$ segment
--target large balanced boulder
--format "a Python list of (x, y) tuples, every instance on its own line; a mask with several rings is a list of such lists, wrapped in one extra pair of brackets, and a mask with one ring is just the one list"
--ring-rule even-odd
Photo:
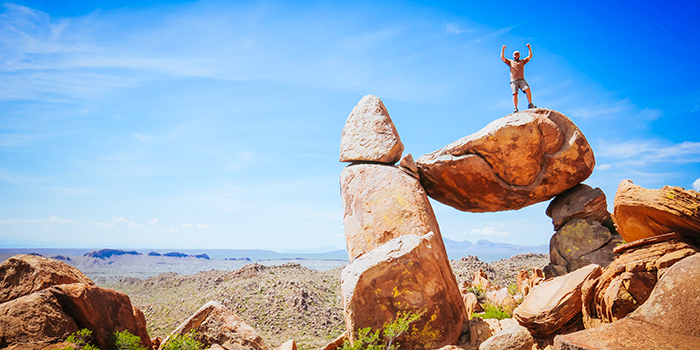
[(514, 310), (513, 317), (523, 326), (527, 328), (534, 336), (545, 337), (555, 332), (581, 316), (582, 301), (581, 287), (584, 281), (592, 275), (600, 274), (601, 270), (599, 266), (592, 264), (562, 276), (554, 278), (532, 288), (522, 304)]
[(611, 214), (607, 211), (607, 205), (606, 196), (600, 188), (592, 188), (585, 184), (579, 184), (561, 194), (556, 196), (550, 203), (546, 210), (546, 215), (552, 218), (555, 231), (558, 230), (567, 223), (575, 219), (589, 219), (594, 220), (602, 224), (606, 222), (611, 218)]
[(94, 285), (94, 283), (78, 269), (63, 262), (52, 259), (34, 255), (28, 255), (20, 254), (9, 258), (0, 264), (0, 304), (47, 288), (54, 285), (76, 283), (82, 283), (90, 285)]
[(340, 175), (341, 196), (343, 201), (345, 234), (350, 261), (394, 238), (407, 234), (420, 235), (434, 232), (436, 248), (444, 249), (438, 223), (425, 191), (418, 180), (396, 167), (376, 164), (357, 164), (346, 167)]
[(565, 335), (560, 335), (555, 338), (554, 350), (643, 350), (650, 349), (673, 350), (694, 350), (700, 347), (700, 254), (694, 254), (673, 265), (661, 278), (644, 304), (626, 317), (618, 321), (595, 328)]
[(696, 245), (700, 245), (700, 193), (678, 187), (666, 186), (658, 190), (648, 189), (634, 184), (629, 180), (623, 180), (618, 187), (614, 201), (614, 208), (613, 219), (621, 236), (628, 242), (673, 232), (680, 233), (693, 241)]
[(531, 109), (524, 112), (515, 113), (494, 121), (478, 132), (454, 142), (437, 151), (420, 157), (417, 162), (421, 181), (430, 197), (463, 211), (478, 212), (488, 212), (519, 209), (551, 198), (569, 189), (583, 181), (591, 174), (595, 164), (593, 151), (582, 133), (570, 119), (557, 111), (546, 109)]
[(362, 98), (354, 108), (348, 118), (341, 134), (340, 157), (340, 162), (375, 162), (387, 164), (394, 164), (400, 159), (404, 147), (400, 140), (399, 135), (382, 101), (374, 95), (367, 95)]
[(380, 329), (388, 321), (392, 320), (402, 311), (421, 315), (411, 326), (409, 331), (397, 339), (403, 349), (433, 349), (457, 343), (462, 331), (462, 324), (465, 314), (465, 309), (453, 274), (444, 249), (437, 247), (436, 235), (432, 233), (422, 235), (404, 235), (393, 239), (357, 258), (341, 272), (341, 290), (343, 299), (346, 325), (350, 340), (354, 342), (356, 333), (360, 329), (365, 328)]
[[(190, 333), (194, 329), (197, 333), (197, 340), (207, 347), (214, 345), (218, 345), (227, 350), (266, 350), (268, 349), (260, 335), (252, 327), (248, 325), (235, 313), (216, 302), (210, 301), (203, 306), (178, 327), (172, 334), (184, 335)], [(163, 341), (160, 348), (164, 348), (170, 340), (170, 336)]]

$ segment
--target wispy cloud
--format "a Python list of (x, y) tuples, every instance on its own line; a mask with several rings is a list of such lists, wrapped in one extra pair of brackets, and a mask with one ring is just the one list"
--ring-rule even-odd
[(187, 224), (183, 224), (182, 227), (185, 228), (192, 226), (192, 223), (185, 223)]
[(694, 190), (699, 191), (700, 191), (700, 178), (699, 178), (693, 182), (692, 186)]
[(473, 30), (467, 29), (466, 29), (461, 25), (458, 23), (450, 23), (445, 26), (445, 32), (448, 34), (458, 35), (460, 34), (473, 32)]
[(505, 237), (511, 234), (510, 233), (510, 232), (505, 231), (501, 231), (501, 230), (491, 226), (487, 226), (481, 229), (474, 229), (470, 230), (469, 234), (472, 235), (493, 236)]
[(613, 143), (601, 140), (596, 149), (597, 156), (609, 157), (620, 160), (625, 164), (629, 164), (641, 166), (651, 163), (700, 163), (700, 142), (691, 142), (687, 141), (682, 143), (670, 144), (655, 140), (639, 140), (627, 141), (619, 143)]
[(144, 228), (146, 226), (143, 224), (138, 224), (134, 222), (128, 220), (122, 217), (117, 217), (115, 216), (111, 222), (102, 223), (100, 222), (91, 222), (90, 225), (101, 228), (112, 230), (125, 230), (132, 231)]
[(148, 222), (151, 224), (156, 224), (159, 220), (156, 218), (153, 219)]
[(474, 39), (469, 42), (471, 43), (477, 43), (495, 38), (505, 34), (513, 30), (517, 26), (511, 26), (504, 28), (493, 31), (483, 36)]
[(40, 223), (57, 225), (72, 224), (76, 224), (77, 221), (70, 219), (61, 218), (57, 216), (53, 215), (50, 217), (38, 220), (34, 219), (10, 219), (0, 220), (0, 224), (18, 225), (22, 224), (33, 223)]

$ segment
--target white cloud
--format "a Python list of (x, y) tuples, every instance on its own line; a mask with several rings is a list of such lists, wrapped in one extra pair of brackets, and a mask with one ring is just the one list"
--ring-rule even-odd
[(212, 228), (209, 225), (205, 224), (199, 224), (198, 223), (197, 228), (210, 229)]
[(185, 228), (192, 226), (192, 224), (190, 223), (185, 223), (187, 224), (183, 224), (182, 227)]
[(481, 229), (473, 229), (468, 233), (471, 235), (494, 236), (498, 236), (503, 237), (509, 236), (510, 232), (507, 232), (501, 231), (491, 226), (487, 226)]
[(126, 229), (130, 231), (135, 231), (133, 230), (141, 229), (145, 227), (145, 225), (136, 223), (128, 220), (122, 217), (114, 217), (112, 221), (106, 223), (94, 222), (90, 223), (90, 225), (106, 229), (112, 229), (121, 230)]
[(693, 182), (692, 186), (694, 190), (699, 191), (700, 191), (700, 178), (699, 178)]
[(61, 218), (55, 215), (40, 220), (32, 219), (14, 219), (0, 220), (0, 224), (4, 224), (15, 225), (30, 223), (39, 223), (59, 225), (68, 224), (75, 224), (78, 222), (71, 219), (67, 219)]
[(606, 170), (611, 169), (611, 165), (609, 164), (600, 164), (595, 167), (599, 170)]
[(77, 223), (77, 221), (69, 219), (64, 219), (54, 215), (53, 215), (48, 218), (41, 220), (44, 222), (55, 224), (73, 224)]
[(596, 155), (606, 157), (610, 157), (624, 160), (628, 163), (635, 165), (644, 165), (648, 163), (696, 163), (700, 162), (700, 142), (692, 142), (686, 141), (682, 143), (668, 144), (655, 140), (636, 140), (619, 143), (609, 143), (602, 140), (597, 148)]
[(156, 224), (159, 220), (156, 218), (153, 219), (148, 222), (151, 224)]

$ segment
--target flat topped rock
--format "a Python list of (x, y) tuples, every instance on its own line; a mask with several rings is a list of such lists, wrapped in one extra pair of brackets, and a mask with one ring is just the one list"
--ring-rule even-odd
[(380, 99), (373, 95), (367, 95), (362, 98), (354, 108), (348, 118), (341, 134), (340, 157), (340, 162), (375, 162), (387, 164), (395, 164), (401, 157), (404, 147), (386, 108)]
[(515, 113), (494, 121), (478, 132), (454, 142), (437, 151), (421, 156), (417, 162), (421, 182), (430, 196), (439, 201), (463, 211), (487, 212), (517, 209), (549, 199), (577, 185), (591, 174), (595, 164), (593, 151), (582, 133), (570, 119), (557, 111), (546, 109), (532, 109), (525, 112)]

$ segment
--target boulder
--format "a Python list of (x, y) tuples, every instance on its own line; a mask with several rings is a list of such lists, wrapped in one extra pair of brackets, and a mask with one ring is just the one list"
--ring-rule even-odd
[(496, 286), (493, 285), (489, 280), (487, 275), (480, 269), (475, 272), (473, 280), (471, 284), (473, 287), (480, 288), (485, 292), (488, 292), (497, 290)]
[(296, 345), (295, 340), (288, 340), (288, 341), (280, 345), (279, 347), (275, 348), (275, 350), (297, 350), (297, 346)]
[(615, 197), (613, 219), (621, 236), (628, 242), (673, 232), (678, 232), (694, 242), (696, 246), (700, 245), (700, 193), (692, 190), (686, 190), (680, 187), (665, 186), (659, 190), (647, 189), (634, 184), (629, 180), (623, 180), (618, 187)]
[[(248, 325), (237, 315), (217, 302), (211, 301), (204, 305), (178, 327), (172, 334), (178, 334), (183, 335), (187, 334), (192, 330), (198, 331), (197, 340), (207, 347), (217, 344), (227, 350), (268, 350), (262, 338), (253, 328)], [(161, 349), (168, 343), (170, 336), (161, 343)]]
[(574, 219), (566, 224), (554, 234), (550, 240), (550, 258), (553, 265), (559, 265), (564, 267), (568, 273), (589, 264), (596, 264), (602, 267), (608, 266), (617, 256), (613, 252), (613, 248), (623, 242), (620, 236), (611, 234), (609, 230), (597, 221), (589, 219)]
[(508, 288), (500, 288), (502, 289), (491, 291), (486, 293), (486, 297), (487, 301), (493, 305), (501, 307), (505, 312), (512, 313), (514, 309), (518, 306), (514, 298), (510, 293)]
[(423, 315), (411, 324), (411, 330), (397, 339), (401, 346), (412, 349), (432, 349), (451, 344), (456, 344), (461, 334), (465, 309), (444, 248), (436, 241), (438, 236), (432, 233), (422, 235), (403, 235), (388, 241), (371, 251), (357, 258), (344, 268), (341, 275), (341, 289), (344, 306), (347, 333), (353, 343), (357, 330), (367, 327), (378, 330), (387, 322), (393, 319), (400, 312), (408, 312)]
[(514, 310), (513, 317), (523, 326), (527, 328), (535, 336), (544, 337), (555, 332), (580, 316), (582, 304), (581, 297), (581, 286), (590, 274), (600, 273), (600, 267), (592, 264), (565, 275), (557, 277), (533, 287), (523, 303)]
[(463, 301), (466, 311), (466, 318), (471, 320), (471, 315), (476, 312), (482, 312), (484, 311), (482, 307), (478, 301), (478, 299), (474, 293), (468, 292), (463, 295)]
[(556, 196), (550, 203), (546, 210), (546, 215), (551, 218), (555, 231), (559, 230), (563, 226), (570, 221), (577, 219), (588, 219), (603, 223), (610, 220), (611, 216), (607, 209), (606, 196), (600, 188), (592, 188), (585, 184), (579, 184), (563, 193)]
[(92, 331), (93, 343), (101, 349), (109, 350), (114, 348), (113, 339), (113, 332), (127, 330), (140, 338), (143, 345), (150, 350), (151, 344), (146, 329), (146, 322), (143, 313), (132, 305), (127, 295), (117, 291), (81, 283), (73, 283), (54, 286), (16, 299), (0, 305), (0, 343), (0, 347), (18, 343), (27, 344), (41, 344), (58, 343), (80, 328), (86, 328)]
[(470, 338), (469, 345), (472, 347), (477, 347), (484, 342), (498, 333), (505, 329), (518, 326), (518, 322), (510, 318), (501, 320), (495, 319), (472, 318), (468, 323), (469, 329), (468, 333)]
[(408, 153), (402, 157), (399, 163), (399, 168), (408, 174), (417, 179), (419, 176), (417, 165), (416, 165), (411, 153)]
[(34, 255), (28, 255), (20, 254), (9, 258), (0, 264), (0, 304), (52, 286), (61, 284), (82, 283), (90, 285), (94, 285), (94, 283), (78, 269), (63, 262), (52, 259)]
[(348, 252), (350, 261), (392, 239), (408, 234), (421, 235), (433, 232), (436, 239), (434, 244), (444, 247), (435, 215), (425, 192), (417, 179), (408, 175), (397, 167), (373, 164), (359, 164), (346, 167), (340, 175), (341, 194), (344, 210), (344, 225)]
[(674, 264), (656, 285), (647, 301), (633, 312), (621, 320), (592, 329), (555, 337), (555, 349), (566, 350), (642, 350), (650, 349), (677, 350), (697, 349), (700, 342), (700, 286), (700, 254), (694, 254)]
[(659, 270), (665, 271), (672, 265), (678, 261), (697, 252), (695, 248), (680, 239), (672, 239), (640, 246), (632, 245), (607, 267), (602, 272), (601, 276), (588, 287), (591, 294), (588, 298), (588, 303), (583, 305), (584, 323), (589, 327), (602, 323), (608, 323), (616, 321), (626, 316), (645, 302), (653, 289), (658, 279)]
[(347, 341), (348, 338), (345, 332), (339, 336), (335, 339), (323, 347), (318, 350), (336, 350), (340, 348), (342, 348), (343, 344)]
[(394, 164), (400, 159), (404, 148), (397, 131), (382, 101), (374, 95), (367, 95), (360, 100), (351, 112), (341, 133), (340, 162), (377, 162), (387, 164)]
[(524, 327), (517, 325), (504, 329), (490, 337), (479, 346), (479, 350), (531, 350), (534, 344), (534, 339), (528, 330)]
[(519, 209), (551, 198), (569, 189), (583, 181), (591, 174), (595, 164), (593, 151), (582, 133), (570, 119), (557, 111), (545, 109), (532, 109), (527, 111), (512, 114), (491, 123), (478, 132), (454, 142), (437, 151), (420, 157), (417, 161), (421, 181), (429, 196), (445, 204), (463, 211), (478, 212), (488, 212)]

